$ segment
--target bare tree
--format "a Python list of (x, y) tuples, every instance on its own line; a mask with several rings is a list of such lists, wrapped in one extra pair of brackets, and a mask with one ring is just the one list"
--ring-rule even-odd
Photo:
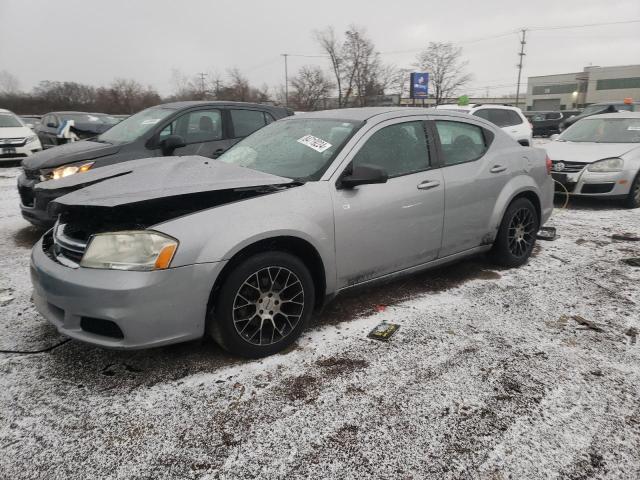
[(449, 42), (430, 42), (427, 48), (418, 54), (415, 66), (424, 71), (429, 73), (429, 80), (437, 105), (444, 99), (453, 97), (457, 91), (471, 80), (472, 76), (463, 72), (469, 63), (461, 59), (462, 51), (462, 47), (457, 47)]
[(332, 27), (328, 27), (321, 31), (315, 31), (314, 33), (316, 40), (329, 57), (331, 63), (336, 85), (338, 96), (338, 108), (344, 106), (343, 99), (342, 77), (343, 73), (343, 59), (342, 44), (336, 37), (334, 29)]
[(171, 71), (170, 83), (172, 87), (172, 95), (169, 99), (176, 100), (193, 100), (200, 99), (202, 95), (201, 88), (196, 85), (196, 82), (177, 68), (173, 68)]
[(5, 70), (1, 70), (0, 73), (0, 94), (9, 95), (14, 95), (19, 93), (20, 89), (20, 85), (18, 80), (16, 76)]
[(316, 110), (320, 106), (320, 102), (328, 96), (333, 88), (333, 84), (325, 75), (321, 68), (316, 66), (304, 66), (299, 71), (297, 75), (291, 82), (293, 89), (291, 99), (296, 109), (307, 111)]

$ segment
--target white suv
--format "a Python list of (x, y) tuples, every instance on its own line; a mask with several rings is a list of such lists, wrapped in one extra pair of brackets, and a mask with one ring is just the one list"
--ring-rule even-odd
[(468, 113), (485, 119), (496, 125), (521, 144), (525, 146), (532, 146), (532, 127), (530, 123), (519, 108), (509, 106), (488, 104), (484, 105), (480, 104), (471, 104), (463, 106), (452, 104), (446, 104), (435, 107), (438, 109), (451, 110)]
[(38, 138), (31, 129), (24, 125), (22, 121), (14, 114), (8, 110), (0, 109), (0, 159), (9, 158), (29, 157), (36, 152), (42, 150), (41, 144)]

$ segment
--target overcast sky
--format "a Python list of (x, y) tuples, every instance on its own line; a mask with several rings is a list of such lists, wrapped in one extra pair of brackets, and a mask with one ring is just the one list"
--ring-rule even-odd
[[(99, 0), (67, 0), (60, 2), (29, 0), (0, 0), (0, 70), (7, 70), (18, 78), (22, 89), (27, 90), (42, 80), (74, 81), (96, 85), (106, 85), (115, 77), (132, 78), (156, 88), (163, 95), (171, 93), (171, 69), (176, 68), (189, 75), (216, 70), (223, 73), (230, 67), (239, 67), (257, 87), (265, 83), (273, 87), (283, 83), (283, 53), (311, 55), (321, 53), (311, 33), (330, 25), (342, 33), (350, 23), (365, 26), (385, 62), (408, 68), (415, 60), (415, 52), (431, 41), (458, 41), (475, 79), (465, 93), (472, 95), (504, 93), (515, 91), (518, 38), (514, 31), (523, 27), (548, 27), (640, 19), (640, 0), (538, 0), (525, 2), (513, 0), (459, 1), (322, 0), (314, 2), (302, 0)], [(581, 28), (532, 31), (528, 33), (523, 77), (577, 71), (588, 65), (611, 65), (640, 64), (640, 23)], [(323, 58), (290, 57), (290, 74), (306, 63), (329, 66)], [(508, 35), (479, 41), (503, 33)]]

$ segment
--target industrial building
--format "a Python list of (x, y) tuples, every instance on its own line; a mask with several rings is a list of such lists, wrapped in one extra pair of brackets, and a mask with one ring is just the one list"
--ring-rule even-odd
[(629, 65), (608, 67), (592, 66), (586, 67), (580, 72), (541, 76), (529, 77), (528, 82), (526, 109), (535, 111), (546, 110), (568, 110), (585, 107), (590, 104), (608, 101), (621, 101), (626, 98), (640, 100), (640, 65)]

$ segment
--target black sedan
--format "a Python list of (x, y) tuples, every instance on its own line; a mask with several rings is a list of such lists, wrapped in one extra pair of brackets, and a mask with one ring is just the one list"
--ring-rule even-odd
[[(151, 157), (195, 155), (215, 158), (243, 138), (269, 123), (292, 114), (291, 110), (275, 106), (235, 102), (214, 102), (193, 101), (166, 104), (146, 109), (125, 119), (87, 140), (74, 142), (41, 152), (23, 161), (24, 173), (18, 177), (18, 187), (21, 203), (21, 211), (24, 218), (35, 225), (49, 227), (55, 220), (47, 210), (50, 201), (66, 192), (51, 194), (51, 190), (42, 190), (34, 188), (39, 182), (59, 179), (105, 166), (136, 159)], [(52, 113), (42, 118), (45, 125)]]

